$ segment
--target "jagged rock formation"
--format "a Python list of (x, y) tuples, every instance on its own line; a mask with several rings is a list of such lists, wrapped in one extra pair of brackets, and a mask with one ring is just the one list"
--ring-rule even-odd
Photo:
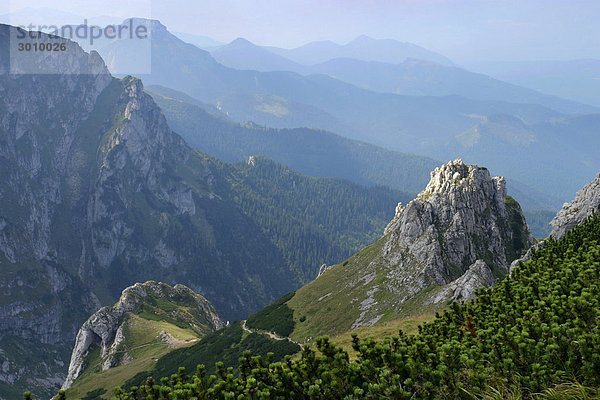
[[(504, 178), (491, 176), (486, 168), (465, 164), (458, 159), (435, 169), (427, 186), (416, 198), (406, 205), (398, 204), (395, 216), (386, 228), (383, 238), (346, 261), (323, 272), (320, 277), (298, 291), (288, 303), (296, 315), (305, 315), (306, 322), (298, 321), (296, 332), (311, 332), (313, 336), (351, 329), (421, 312), (451, 300), (469, 300), (478, 288), (492, 286), (496, 279), (505, 275), (511, 262), (534, 243), (518, 203), (507, 195)], [(296, 340), (301, 341), (307, 337), (295, 336)], [(310, 318), (317, 313), (319, 318)]]
[(595, 179), (586, 185), (579, 191), (574, 199), (570, 203), (565, 203), (554, 219), (549, 223), (552, 227), (551, 236), (556, 239), (560, 238), (570, 229), (584, 221), (590, 214), (600, 212), (600, 174), (598, 174)]
[(487, 169), (472, 165), (465, 165), (459, 158), (434, 170), (431, 174), (431, 179), (425, 190), (406, 206), (398, 205), (395, 217), (386, 228), (385, 233), (388, 237), (383, 248), (383, 255), (389, 264), (396, 266), (392, 285), (403, 286), (401, 282), (412, 282), (411, 287), (404, 290), (406, 299), (429, 285), (445, 285), (458, 278), (478, 260), (483, 260), (499, 276), (505, 274), (511, 261), (534, 242), (517, 202), (507, 197), (504, 177), (491, 178)]
[(496, 278), (488, 265), (483, 260), (476, 260), (462, 276), (444, 287), (435, 294), (430, 300), (430, 304), (440, 303), (449, 299), (455, 301), (467, 301), (473, 298), (477, 290), (483, 288), (490, 288), (495, 284)]
[[(34, 390), (34, 397), (51, 397), (65, 378), (68, 357), (78, 328), (103, 303), (112, 303), (124, 288), (140, 280), (156, 279), (186, 284), (208, 297), (225, 312), (245, 314), (244, 308), (256, 309), (292, 287), (284, 275), (284, 261), (277, 250), (246, 215), (228, 198), (220, 167), (213, 160), (190, 149), (168, 126), (160, 110), (144, 92), (140, 81), (129, 77), (119, 81), (111, 76), (97, 53), (87, 54), (74, 42), (67, 42), (67, 51), (59, 54), (44, 53), (22, 66), (10, 64), (7, 58), (12, 27), (0, 25), (0, 211), (0, 352), (3, 358), (0, 376), (0, 398), (14, 391)], [(49, 65), (64, 74), (56, 75), (8, 74), (10, 68), (17, 71)], [(235, 282), (253, 282), (251, 287), (229, 284)], [(44, 34), (38, 41), (50, 40)]]
[(132, 359), (124, 344), (125, 338), (123, 321), (128, 314), (137, 314), (150, 307), (155, 307), (160, 303), (164, 309), (164, 302), (185, 307), (185, 311), (178, 308), (165, 312), (163, 317), (172, 319), (189, 326), (200, 334), (206, 334), (223, 327), (223, 323), (210, 303), (203, 297), (195, 293), (190, 289), (182, 285), (169, 286), (163, 283), (150, 281), (142, 284), (138, 283), (125, 289), (119, 301), (113, 307), (104, 307), (97, 311), (83, 324), (77, 335), (69, 366), (67, 378), (61, 387), (65, 390), (70, 388), (74, 381), (81, 373), (86, 366), (85, 359), (92, 346), (100, 346), (101, 370), (103, 371), (115, 366), (128, 364)]

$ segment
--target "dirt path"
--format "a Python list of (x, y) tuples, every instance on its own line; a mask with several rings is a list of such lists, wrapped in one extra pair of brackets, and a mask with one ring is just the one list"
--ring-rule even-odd
[(243, 330), (249, 333), (254, 333), (264, 335), (266, 335), (275, 340), (282, 341), (282, 340), (286, 340), (298, 345), (298, 346), (302, 346), (303, 345), (288, 337), (284, 337), (280, 336), (273, 332), (269, 332), (265, 331), (249, 329), (246, 325), (246, 320), (242, 320), (242, 326)]

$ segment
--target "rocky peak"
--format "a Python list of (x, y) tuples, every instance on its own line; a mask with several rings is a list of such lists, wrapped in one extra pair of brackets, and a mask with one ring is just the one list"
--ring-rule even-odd
[(551, 236), (556, 239), (561, 238), (569, 230), (582, 222), (593, 213), (600, 213), (600, 174), (598, 174), (595, 179), (583, 187), (577, 194), (575, 198), (571, 202), (565, 203), (554, 219), (549, 223), (552, 227)]
[[(405, 206), (398, 204), (394, 218), (385, 229), (383, 256), (388, 263), (395, 266), (389, 285), (399, 285), (405, 301), (430, 285), (441, 286), (451, 284), (462, 299), (471, 298), (478, 287), (492, 285), (489, 276), (504, 276), (511, 262), (534, 243), (518, 203), (508, 196), (504, 177), (491, 177), (487, 168), (464, 164), (460, 158), (434, 169), (427, 187), (415, 199)], [(471, 279), (474, 266), (480, 279)], [(468, 283), (469, 288), (462, 284)]]
[[(487, 168), (474, 165), (467, 165), (459, 158), (437, 168), (430, 173), (430, 181), (426, 187), (418, 196), (411, 207), (415, 207), (417, 204), (428, 205), (434, 208), (447, 207), (445, 211), (460, 210), (464, 213), (466, 207), (470, 209), (469, 214), (482, 213), (491, 206), (498, 212), (500, 217), (505, 216), (506, 183), (503, 177), (497, 177), (491, 178)], [(398, 227), (398, 222), (402, 215), (407, 216), (405, 209), (400, 202), (396, 209), (395, 217), (385, 229), (385, 235)]]
[(149, 27), (151, 31), (167, 31), (166, 26), (161, 23), (160, 20), (135, 17), (133, 18), (129, 18), (124, 20), (121, 25), (126, 25), (124, 26), (132, 25), (135, 27), (140, 26), (144, 26)]
[(476, 260), (462, 276), (449, 284), (445, 286), (430, 299), (430, 303), (440, 303), (449, 299), (456, 301), (465, 301), (473, 298), (476, 291), (481, 288), (487, 288), (492, 287), (495, 283), (496, 279), (488, 265), (481, 260)]
[[(289, 303), (295, 311), (307, 304), (319, 304), (319, 319), (308, 318), (301, 329), (322, 334), (344, 331), (413, 315), (422, 311), (443, 309), (450, 300), (465, 301), (471, 299), (479, 288), (493, 286), (497, 279), (507, 274), (509, 264), (534, 242), (518, 203), (507, 194), (504, 177), (492, 177), (486, 168), (466, 164), (458, 158), (435, 169), (427, 186), (416, 198), (405, 205), (399, 203), (394, 217), (385, 230), (384, 236), (380, 240), (343, 262), (330, 268), (322, 265), (319, 278), (298, 291)], [(336, 321), (334, 325), (323, 321)]]
[(511, 261), (519, 256), (522, 250), (529, 248), (534, 240), (530, 233), (518, 203), (506, 195), (506, 185), (503, 177), (491, 177), (487, 169), (476, 165), (466, 165), (460, 158), (435, 169), (427, 186), (415, 199), (405, 206), (399, 204), (394, 218), (386, 228), (385, 233), (389, 237), (384, 248), (387, 256), (397, 262), (402, 258), (400, 254), (410, 254), (418, 268), (403, 268), (401, 275), (409, 274), (411, 278), (419, 281), (418, 287), (422, 288), (430, 284), (445, 285), (458, 278), (478, 260), (482, 260), (499, 276), (505, 274)]
[[(106, 86), (112, 78), (101, 56), (95, 51), (87, 53), (75, 42), (60, 37), (39, 32), (29, 32), (17, 27), (0, 24), (0, 62), (0, 73), (12, 79), (19, 79), (21, 75), (45, 74), (58, 75), (63, 79), (71, 74), (70, 79), (75, 80), (81, 75), (95, 77), (99, 76)], [(39, 46), (43, 44), (49, 46), (64, 45), (64, 51), (57, 52), (51, 51), (16, 52), (16, 46), (21, 43)], [(7, 50), (11, 48), (12, 52)]]
[(168, 307), (172, 310), (165, 313), (165, 317), (176, 320), (181, 320), (200, 333), (207, 333), (222, 328), (223, 323), (210, 303), (204, 298), (185, 286), (179, 284), (172, 287), (163, 283), (149, 281), (145, 283), (138, 283), (123, 290), (121, 297), (115, 305), (102, 308), (93, 314), (82, 326), (78, 332), (72, 354), (67, 377), (63, 385), (63, 389), (68, 389), (85, 368), (85, 359), (93, 345), (101, 348), (102, 370), (106, 370), (112, 367), (125, 364), (131, 360), (127, 355), (127, 349), (123, 349), (121, 345), (126, 338), (123, 327), (123, 323), (127, 314), (138, 314), (144, 310), (152, 309), (159, 304), (169, 303), (174, 306), (184, 306), (187, 310), (184, 314), (175, 307)]

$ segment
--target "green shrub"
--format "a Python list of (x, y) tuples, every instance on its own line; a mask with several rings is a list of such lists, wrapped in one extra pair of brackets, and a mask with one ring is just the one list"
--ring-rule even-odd
[(247, 319), (246, 326), (253, 329), (262, 330), (270, 332), (274, 332), (281, 336), (288, 337), (295, 327), (295, 323), (293, 319), (293, 310), (288, 307), (286, 303), (288, 301), (294, 296), (295, 292), (292, 292), (282, 297), (278, 300), (257, 313), (252, 315)]

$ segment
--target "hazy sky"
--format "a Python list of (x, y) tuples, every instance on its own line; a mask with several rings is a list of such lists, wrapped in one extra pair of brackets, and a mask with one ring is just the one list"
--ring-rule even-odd
[(600, 58), (600, 0), (317, 0), (94, 0), (9, 0), (1, 0), (0, 14), (18, 11), (27, 7), (55, 9), (88, 18), (100, 16), (112, 16), (123, 18), (130, 16), (151, 16), (159, 20), (171, 30), (208, 36), (221, 41), (230, 41), (238, 37), (244, 37), (258, 44), (293, 47), (315, 40), (332, 40), (343, 44), (363, 33), (376, 38), (391, 38), (415, 43), (448, 56), (456, 62), (466, 64), (476, 61), (493, 60)]

